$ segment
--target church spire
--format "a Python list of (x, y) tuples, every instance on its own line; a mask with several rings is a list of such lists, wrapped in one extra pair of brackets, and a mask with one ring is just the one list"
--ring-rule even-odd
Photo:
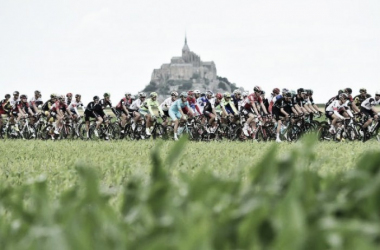
[(185, 33), (185, 43), (182, 50), (182, 53), (189, 52), (190, 50), (187, 44), (187, 36)]

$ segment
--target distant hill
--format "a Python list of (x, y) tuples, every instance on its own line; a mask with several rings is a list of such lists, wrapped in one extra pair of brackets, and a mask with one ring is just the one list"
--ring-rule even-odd
[(153, 91), (164, 97), (169, 96), (172, 91), (181, 92), (191, 90), (199, 90), (203, 92), (210, 90), (216, 93), (232, 92), (238, 88), (235, 83), (231, 83), (226, 77), (217, 76), (216, 64), (212, 61), (206, 62), (201, 60), (199, 56), (190, 50), (187, 44), (187, 40), (185, 37), (185, 43), (182, 50), (182, 57), (172, 57), (171, 62), (164, 64), (158, 69), (154, 69), (151, 78), (150, 83), (141, 91), (148, 93), (153, 92)]

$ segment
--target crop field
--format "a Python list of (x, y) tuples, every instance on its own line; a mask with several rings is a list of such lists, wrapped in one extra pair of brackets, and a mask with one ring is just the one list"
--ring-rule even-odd
[(380, 145), (378, 141), (337, 143), (333, 142), (316, 142), (309, 136), (296, 143), (289, 144), (234, 142), (190, 142), (185, 139), (178, 142), (166, 141), (40, 141), (0, 140), (0, 249), (330, 249), (378, 249), (380, 237)]

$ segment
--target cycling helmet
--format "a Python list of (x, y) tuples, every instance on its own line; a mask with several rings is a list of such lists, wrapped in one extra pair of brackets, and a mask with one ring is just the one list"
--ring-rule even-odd
[(283, 88), (282, 91), (282, 93), (288, 93), (289, 91), (289, 89), (285, 88)]
[(181, 98), (185, 97), (186, 99), (188, 96), (189, 95), (185, 92), (182, 92), (180, 95)]
[(223, 96), (226, 98), (231, 98), (231, 94), (229, 92), (225, 92)]
[(131, 100), (135, 100), (138, 99), (138, 95), (131, 95)]
[(279, 88), (275, 88), (271, 91), (275, 94), (278, 95), (280, 93), (280, 89)]
[(143, 92), (141, 92), (137, 95), (139, 95), (139, 98), (145, 98), (146, 96), (147, 95)]
[(189, 92), (188, 90), (188, 95), (193, 95), (194, 93), (194, 92), (190, 90)]
[(13, 92), (13, 95), (19, 95), (19, 93), (20, 92), (17, 91)]
[(80, 97), (82, 96), (80, 94), (76, 94), (75, 97), (75, 98)]
[(40, 94), (41, 92), (39, 90), (35, 90), (35, 94), (36, 93)]
[(261, 93), (261, 95), (265, 95), (265, 91), (262, 90)]
[(217, 93), (216, 96), (217, 99), (222, 99), (223, 97), (224, 96), (220, 93)]
[(244, 92), (243, 93), (243, 97), (245, 97), (249, 95), (249, 93), (250, 92), (246, 91)]
[(50, 95), (50, 97), (51, 99), (56, 98), (57, 95), (53, 93), (53, 94)]
[(350, 88), (346, 88), (345, 91), (346, 93), (351, 94), (352, 94), (352, 89)]
[(292, 93), (288, 92), (286, 92), (285, 95), (285, 97), (290, 98), (292, 97)]
[(206, 95), (209, 95), (213, 96), (214, 93), (212, 91), (208, 90), (207, 92), (206, 90)]
[(94, 96), (93, 98), (94, 102), (95, 100), (99, 100), (99, 96)]
[(256, 85), (253, 89), (254, 92), (261, 92), (261, 87), (257, 86)]
[(201, 93), (201, 97), (204, 97), (206, 94), (205, 93)]
[(20, 99), (25, 99), (23, 98), (27, 99), (27, 95), (22, 94), (20, 97)]
[(306, 91), (308, 95), (312, 95), (313, 94), (313, 90), (309, 89), (306, 90)]
[(105, 92), (103, 96), (106, 97), (110, 97), (110, 93), (106, 92), (106, 94)]
[(127, 96), (131, 96), (131, 93), (130, 92), (126, 92), (125, 94), (126, 98)]
[(292, 95), (292, 97), (296, 95), (296, 91), (292, 90), (290, 90), (290, 92)]
[(348, 95), (345, 93), (341, 93), (339, 96), (339, 98), (348, 99)]
[(298, 90), (297, 88), (297, 93), (300, 94), (305, 92), (304, 88), (299, 88)]
[(151, 98), (156, 97), (159, 95), (155, 92), (151, 92), (150, 95)]
[(65, 98), (65, 96), (64, 95), (60, 95), (58, 99), (60, 100), (64, 100)]
[(364, 88), (360, 88), (359, 92), (361, 93), (365, 92), (366, 94), (367, 90)]
[(7, 99), (11, 97), (11, 95), (10, 94), (6, 94), (5, 97)]
[(202, 93), (198, 90), (194, 90), (194, 94), (199, 94)]
[(177, 97), (178, 96), (178, 92), (174, 91), (172, 93), (171, 91), (171, 96), (176, 96)]
[(67, 93), (66, 97), (72, 97), (72, 93)]
[(376, 96), (380, 95), (380, 90), (379, 90), (377, 91), (376, 91), (375, 95), (378, 95)]
[(239, 89), (235, 89), (233, 92), (234, 95), (240, 95), (241, 93), (241, 91)]

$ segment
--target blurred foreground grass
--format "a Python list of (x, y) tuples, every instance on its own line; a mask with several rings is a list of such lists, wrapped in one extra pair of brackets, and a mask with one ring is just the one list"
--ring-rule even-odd
[(324, 249), (328, 248), (347, 249), (377, 249), (380, 242), (380, 199), (380, 154), (378, 142), (373, 141), (366, 143), (316, 143), (306, 140), (301, 143), (276, 145), (272, 143), (253, 144), (247, 143), (193, 143), (183, 141), (179, 143), (143, 141), (139, 142), (89, 142), (1, 141), (0, 146), (0, 245), (2, 249), (219, 249)]

